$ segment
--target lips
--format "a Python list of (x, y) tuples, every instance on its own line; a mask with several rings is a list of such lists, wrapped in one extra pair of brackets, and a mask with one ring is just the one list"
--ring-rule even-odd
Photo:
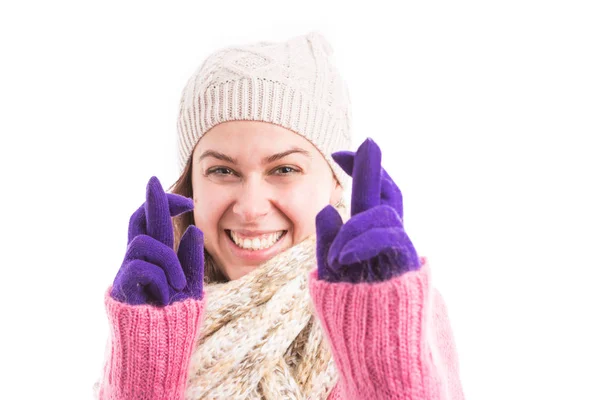
[(256, 231), (252, 232), (248, 231), (225, 230), (231, 241), (236, 244), (236, 246), (242, 249), (253, 251), (266, 250), (270, 248), (282, 238), (287, 231), (285, 230), (275, 231), (271, 231), (267, 233), (263, 233), (266, 231)]

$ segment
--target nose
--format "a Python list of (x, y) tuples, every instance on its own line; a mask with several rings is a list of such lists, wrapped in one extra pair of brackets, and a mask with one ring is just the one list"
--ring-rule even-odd
[(262, 183), (259, 179), (247, 179), (242, 185), (236, 201), (233, 207), (234, 214), (240, 216), (243, 222), (253, 222), (268, 214), (271, 206), (268, 189)]

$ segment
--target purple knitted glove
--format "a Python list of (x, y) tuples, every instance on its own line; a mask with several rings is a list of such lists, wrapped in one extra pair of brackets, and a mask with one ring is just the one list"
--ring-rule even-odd
[(383, 281), (411, 270), (417, 270), (420, 266), (419, 258), (412, 243), (403, 228), (403, 207), (401, 191), (387, 173), (381, 166), (381, 151), (375, 142), (369, 138), (358, 148), (356, 153), (345, 151), (333, 153), (332, 157), (353, 180), (351, 203), (351, 218), (344, 224), (338, 212), (331, 206), (326, 207), (316, 216), (318, 278), (332, 282), (368, 282)]
[(127, 250), (123, 263), (114, 280), (111, 295), (116, 300), (133, 305), (148, 304), (163, 306), (190, 298), (201, 299), (203, 295), (204, 262), (203, 245), (203, 234), (196, 226), (190, 225), (182, 237), (177, 255), (173, 249), (174, 237), (171, 217), (193, 210), (193, 200), (179, 195), (165, 193), (157, 177), (152, 177), (147, 184), (146, 202), (130, 217)]

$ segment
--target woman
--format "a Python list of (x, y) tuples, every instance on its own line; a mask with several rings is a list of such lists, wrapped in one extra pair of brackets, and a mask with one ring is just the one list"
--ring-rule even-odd
[[(402, 192), (381, 166), (381, 151), (371, 139), (365, 141), (355, 153), (350, 152), (350, 103), (346, 86), (331, 62), (331, 48), (321, 34), (314, 32), (279, 43), (260, 43), (226, 48), (211, 55), (189, 80), (183, 92), (178, 123), (181, 175), (170, 193), (165, 193), (155, 176), (149, 180), (145, 203), (131, 216), (126, 257), (105, 299), (111, 330), (103, 379), (97, 386), (100, 399), (463, 399), (456, 354), (445, 306), (438, 292), (431, 288), (428, 261), (418, 255), (403, 228)], [(352, 181), (350, 213), (342, 200), (350, 176)]]

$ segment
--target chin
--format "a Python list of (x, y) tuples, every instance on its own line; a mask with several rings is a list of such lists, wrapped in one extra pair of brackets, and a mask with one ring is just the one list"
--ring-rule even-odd
[(254, 270), (259, 266), (257, 265), (255, 266), (245, 266), (237, 267), (232, 271), (228, 271), (227, 274), (229, 280), (235, 280), (239, 279), (243, 277)]

